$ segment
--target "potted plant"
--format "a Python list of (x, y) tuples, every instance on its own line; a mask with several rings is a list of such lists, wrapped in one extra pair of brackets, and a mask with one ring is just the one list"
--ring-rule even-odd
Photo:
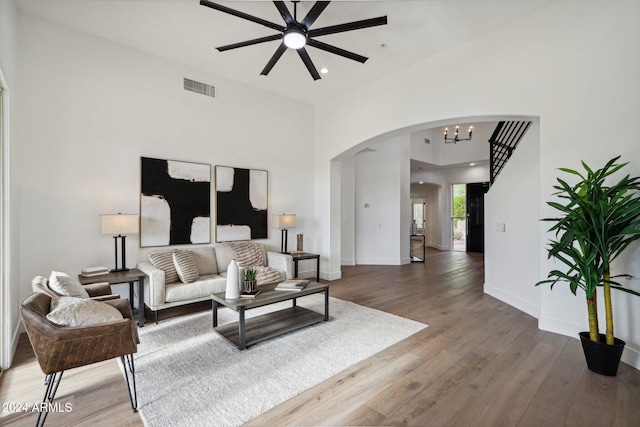
[(244, 270), (244, 288), (245, 292), (251, 293), (256, 291), (256, 277), (258, 272), (256, 268), (249, 267)]
[[(548, 283), (553, 287), (557, 282), (566, 282), (575, 296), (579, 287), (585, 292), (588, 313), (589, 333), (581, 331), (580, 335), (589, 369), (604, 375), (616, 375), (619, 362), (625, 342), (614, 337), (613, 312), (610, 289), (617, 289), (638, 296), (638, 292), (624, 287), (613, 279), (629, 275), (623, 274), (611, 277), (610, 264), (634, 241), (640, 238), (640, 177), (626, 176), (610, 186), (605, 181), (629, 163), (616, 164), (620, 156), (612, 159), (602, 168), (594, 171), (583, 162), (584, 173), (564, 168), (559, 170), (578, 177), (579, 181), (574, 186), (557, 177), (556, 195), (562, 201), (546, 203), (560, 212), (560, 217), (542, 219), (556, 223), (548, 230), (555, 232), (556, 240), (549, 240), (548, 258), (554, 258), (567, 266), (568, 270), (552, 270), (546, 280), (540, 281), (536, 285)], [(598, 287), (602, 287), (604, 300), (606, 333), (600, 335), (599, 328), (596, 292)]]

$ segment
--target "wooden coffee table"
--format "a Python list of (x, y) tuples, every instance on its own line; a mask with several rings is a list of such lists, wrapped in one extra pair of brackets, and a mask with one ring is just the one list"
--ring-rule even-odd
[[(225, 292), (212, 294), (213, 329), (241, 350), (246, 349), (246, 347), (267, 339), (317, 323), (329, 320), (329, 286), (315, 282), (311, 282), (301, 291), (274, 291), (276, 284), (258, 286), (263, 291), (254, 298), (225, 299)], [(298, 306), (295, 300), (309, 295), (324, 292), (325, 296), (325, 308), (323, 314)], [(293, 302), (291, 307), (251, 318), (245, 319), (246, 310), (290, 300)], [(239, 313), (239, 321), (232, 323), (218, 326), (217, 311), (219, 305), (231, 308)]]

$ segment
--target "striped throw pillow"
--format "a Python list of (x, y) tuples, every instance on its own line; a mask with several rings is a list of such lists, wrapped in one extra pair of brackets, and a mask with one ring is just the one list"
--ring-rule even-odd
[(191, 252), (187, 251), (175, 251), (173, 254), (173, 261), (178, 275), (180, 279), (183, 283), (189, 283), (193, 282), (199, 278), (199, 272)]
[(165, 283), (168, 284), (178, 282), (179, 278), (173, 261), (173, 256), (172, 251), (166, 251), (162, 252), (156, 252), (149, 255), (150, 262), (156, 267), (163, 270), (165, 273)]

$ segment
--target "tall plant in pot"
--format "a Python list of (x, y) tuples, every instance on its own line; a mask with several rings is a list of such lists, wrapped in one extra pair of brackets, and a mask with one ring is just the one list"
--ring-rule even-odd
[[(568, 270), (552, 270), (546, 279), (535, 285), (550, 284), (552, 289), (557, 282), (566, 282), (575, 296), (579, 287), (585, 292), (588, 314), (589, 332), (580, 333), (589, 369), (605, 375), (615, 375), (625, 342), (614, 337), (613, 310), (610, 290), (615, 289), (640, 297), (639, 293), (612, 279), (629, 275), (623, 274), (611, 277), (611, 263), (634, 241), (640, 238), (640, 178), (627, 175), (611, 185), (606, 185), (613, 175), (629, 163), (617, 163), (619, 156), (612, 159), (602, 168), (594, 171), (582, 162), (584, 172), (563, 168), (559, 169), (579, 179), (573, 186), (558, 177), (555, 194), (561, 202), (546, 202), (561, 213), (559, 217), (542, 219), (555, 223), (549, 230), (555, 233), (555, 239), (550, 240), (548, 248), (548, 258), (554, 258), (567, 266)], [(602, 287), (604, 300), (606, 333), (600, 335), (599, 330), (597, 299), (598, 287)]]

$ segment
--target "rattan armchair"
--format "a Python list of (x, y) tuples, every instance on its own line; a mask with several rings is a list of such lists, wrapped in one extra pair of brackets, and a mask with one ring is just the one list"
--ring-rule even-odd
[[(137, 396), (133, 355), (137, 352), (138, 336), (137, 326), (134, 321), (128, 299), (116, 299), (102, 302), (118, 309), (124, 317), (121, 321), (81, 327), (67, 327), (59, 326), (49, 321), (46, 317), (50, 310), (52, 296), (42, 292), (36, 292), (27, 298), (21, 305), (21, 316), (38, 362), (46, 377), (45, 382), (46, 388), (42, 407), (46, 408), (54, 399), (64, 371), (70, 369), (118, 357), (123, 363), (132, 409), (137, 413)], [(48, 413), (44, 411), (40, 413), (36, 426), (44, 424)]]

